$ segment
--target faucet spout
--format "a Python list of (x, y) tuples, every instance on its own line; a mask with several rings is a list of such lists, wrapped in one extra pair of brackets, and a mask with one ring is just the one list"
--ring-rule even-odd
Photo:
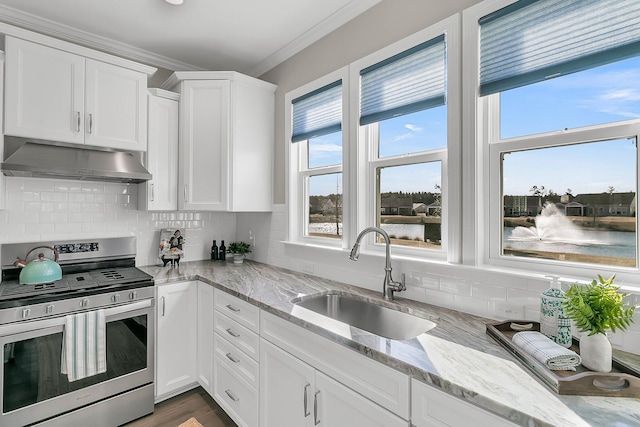
[(363, 236), (371, 232), (379, 233), (385, 241), (385, 276), (383, 284), (383, 295), (385, 299), (390, 300), (394, 298), (393, 292), (399, 292), (407, 289), (403, 281), (401, 282), (394, 282), (391, 275), (392, 269), (391, 265), (390, 246), (390, 239), (386, 231), (378, 227), (369, 227), (362, 230), (357, 237), (353, 247), (352, 248), (349, 257), (352, 261), (357, 261), (359, 256), (360, 241), (362, 240)]

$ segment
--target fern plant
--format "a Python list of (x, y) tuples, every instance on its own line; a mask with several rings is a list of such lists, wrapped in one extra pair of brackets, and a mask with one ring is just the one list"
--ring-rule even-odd
[(635, 306), (625, 306), (623, 300), (628, 294), (618, 293), (619, 286), (613, 284), (615, 275), (606, 280), (599, 274), (598, 279), (585, 286), (573, 284), (566, 293), (566, 300), (562, 303), (567, 314), (582, 332), (589, 332), (589, 336), (600, 333), (605, 334), (610, 329), (613, 333), (618, 329), (624, 331), (633, 321)]

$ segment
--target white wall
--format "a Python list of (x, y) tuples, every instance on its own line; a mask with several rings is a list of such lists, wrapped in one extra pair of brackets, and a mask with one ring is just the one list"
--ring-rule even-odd
[(186, 212), (146, 212), (137, 210), (137, 185), (33, 178), (6, 177), (7, 197), (7, 209), (0, 212), (0, 243), (33, 242), (82, 238), (136, 236), (138, 253), (136, 259), (138, 265), (161, 264), (158, 258), (159, 230), (163, 228), (179, 228), (185, 236), (185, 261), (209, 258), (212, 239), (230, 241), (235, 240), (236, 213)]

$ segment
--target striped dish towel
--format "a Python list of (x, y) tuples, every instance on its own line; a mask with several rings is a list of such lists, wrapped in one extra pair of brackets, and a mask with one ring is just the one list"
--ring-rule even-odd
[(69, 383), (70, 382), (101, 373), (106, 372), (106, 327), (104, 310), (93, 311), (66, 316), (66, 321), (63, 336), (63, 344), (61, 366), (61, 374), (67, 374)]
[(556, 343), (541, 333), (536, 331), (525, 331), (514, 334), (512, 341), (537, 360), (542, 363), (550, 370), (566, 370), (575, 371), (577, 366), (581, 365), (581, 359), (578, 354)]

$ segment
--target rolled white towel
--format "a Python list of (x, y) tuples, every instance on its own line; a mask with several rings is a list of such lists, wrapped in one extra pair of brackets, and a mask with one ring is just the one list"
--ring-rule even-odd
[(542, 363), (550, 370), (568, 370), (575, 371), (577, 366), (581, 365), (581, 359), (579, 355), (573, 351), (559, 345), (541, 333), (536, 331), (525, 331), (514, 334), (512, 341), (537, 360)]

